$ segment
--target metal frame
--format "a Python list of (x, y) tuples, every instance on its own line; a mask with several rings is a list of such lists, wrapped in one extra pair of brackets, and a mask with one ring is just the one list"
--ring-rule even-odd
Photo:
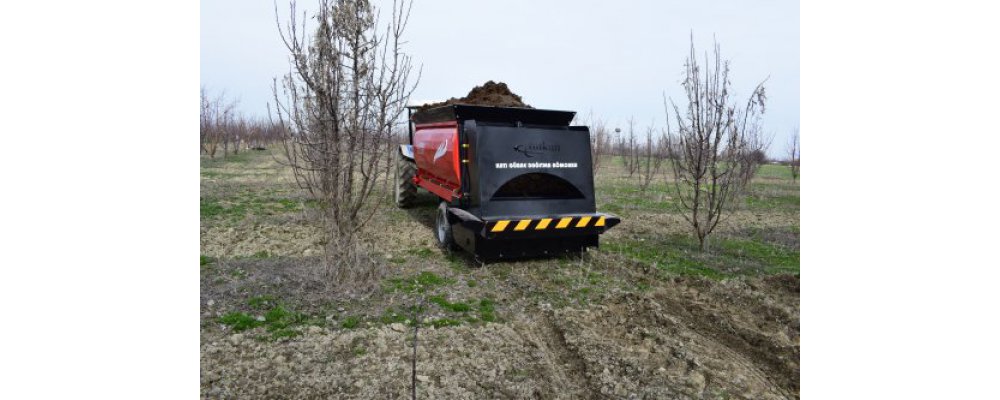
[[(435, 180), (434, 176), (425, 171), (422, 177), (419, 172), (413, 179), (417, 185), (444, 199), (449, 204), (447, 218), (451, 225), (452, 237), (456, 245), (484, 260), (495, 260), (542, 256), (584, 251), (590, 247), (599, 247), (599, 235), (621, 222), (619, 217), (609, 214), (595, 212), (592, 200), (595, 193), (589, 195), (590, 206), (585, 209), (567, 209), (554, 212), (567, 214), (482, 217), (474, 215), (482, 204), (474, 203), (473, 178), (470, 168), (478, 144), (470, 142), (470, 133), (476, 137), (483, 134), (479, 129), (487, 129), (491, 126), (507, 126), (528, 129), (586, 131), (587, 127), (569, 127), (575, 113), (567, 111), (457, 105), (448, 105), (434, 108), (413, 111), (414, 107), (407, 107), (409, 142), (412, 147), (415, 130), (454, 125), (457, 130), (459, 188), (453, 188)], [(581, 165), (590, 175), (587, 189), (593, 192), (593, 178), (590, 165)], [(521, 211), (529, 212), (547, 212), (534, 206)], [(496, 228), (502, 224), (504, 229)]]

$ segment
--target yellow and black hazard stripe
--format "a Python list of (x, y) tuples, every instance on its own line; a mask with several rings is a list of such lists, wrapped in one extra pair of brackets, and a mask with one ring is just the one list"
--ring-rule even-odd
[(577, 216), (531, 219), (518, 219), (500, 220), (488, 222), (486, 228), (487, 232), (494, 233), (533, 231), (558, 230), (599, 227), (605, 227), (607, 218), (603, 215), (595, 216)]

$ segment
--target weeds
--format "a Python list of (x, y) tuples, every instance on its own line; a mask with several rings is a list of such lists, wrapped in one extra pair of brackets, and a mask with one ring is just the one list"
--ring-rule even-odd
[(755, 195), (747, 196), (745, 201), (748, 208), (754, 210), (769, 210), (792, 209), (797, 209), (799, 206), (799, 196), (795, 195), (777, 195), (771, 196), (756, 194)]
[(466, 263), (463, 258), (463, 257), (455, 253), (448, 253), (445, 258), (448, 263), (449, 267), (453, 270), (457, 272), (464, 272), (466, 269)]
[(380, 323), (387, 325), (394, 323), (404, 323), (408, 322), (408, 318), (403, 314), (395, 311), (394, 309), (390, 307), (384, 312), (380, 318)]
[(361, 321), (359, 317), (355, 316), (347, 316), (341, 323), (341, 327), (345, 329), (353, 329), (359, 326)]
[(238, 195), (223, 199), (211, 197), (201, 197), (200, 202), (201, 220), (214, 219), (228, 219), (232, 221), (243, 219), (250, 215), (274, 215), (284, 213), (302, 211), (303, 205), (312, 206), (314, 202), (304, 202), (286, 198), (258, 197), (256, 193), (248, 190)]
[(307, 320), (306, 316), (289, 310), (280, 305), (273, 308), (265, 314), (265, 319), (268, 324), (270, 329), (282, 329), (297, 323), (303, 323)]
[(271, 338), (275, 340), (283, 338), (290, 338), (295, 337), (301, 335), (299, 331), (292, 329), (280, 329), (272, 332)]
[(462, 313), (470, 311), (471, 307), (467, 304), (462, 302), (454, 303), (449, 302), (443, 297), (445, 296), (437, 295), (429, 298), (428, 300), (433, 303), (436, 304), (443, 309), (453, 312)]
[(235, 331), (239, 332), (264, 326), (271, 335), (270, 339), (288, 338), (297, 336), (301, 333), (295, 328), (311, 322), (307, 315), (293, 311), (280, 304), (271, 296), (258, 296), (248, 300), (247, 304), (252, 308), (258, 310), (268, 309), (263, 316), (255, 316), (242, 312), (231, 312), (219, 318), (219, 322), (230, 327)]
[(759, 178), (768, 179), (778, 179), (792, 181), (793, 179), (792, 172), (787, 166), (781, 165), (762, 165), (758, 171), (756, 176)]
[(277, 305), (276, 299), (272, 296), (257, 296), (248, 300), (247, 303), (251, 308), (259, 310), (266, 309), (273, 306)]
[(479, 319), (484, 322), (493, 322), (496, 320), (495, 313), (495, 307), (494, 303), (491, 299), (485, 298), (480, 300), (478, 308)]
[(261, 259), (265, 259), (270, 257), (272, 256), (269, 252), (265, 250), (262, 250), (257, 252), (252, 255), (253, 258)]
[(445, 285), (450, 285), (456, 282), (455, 280), (441, 277), (429, 271), (422, 271), (416, 277), (404, 278), (392, 278), (387, 280), (387, 291), (393, 292), (416, 293), (424, 293), (429, 289)]
[(234, 331), (238, 332), (257, 327), (263, 325), (263, 321), (259, 321), (254, 317), (242, 312), (232, 312), (222, 316), (218, 321), (223, 324), (231, 327)]
[(715, 279), (721, 279), (733, 276), (767, 273), (797, 273), (799, 269), (799, 252), (781, 246), (753, 240), (721, 238), (717, 240), (715, 248), (707, 253), (699, 253), (693, 238), (685, 235), (668, 235), (656, 240), (632, 240), (607, 243), (603, 246), (605, 250), (618, 253), (644, 264), (652, 266), (667, 273), (685, 276), (699, 276)]
[(408, 251), (411, 254), (424, 259), (432, 257), (434, 255), (434, 251), (432, 249), (425, 247), (418, 248), (413, 248)]
[(388, 260), (392, 263), (397, 264), (405, 264), (406, 262), (406, 258), (398, 256), (393, 256)]
[(798, 251), (791, 250), (784, 247), (756, 241), (746, 240), (723, 240), (721, 244), (722, 254), (739, 259), (750, 259), (764, 265), (766, 273), (799, 273), (800, 256)]
[(229, 271), (229, 275), (237, 279), (243, 279), (247, 277), (246, 271), (245, 271), (241, 268), (236, 268)]

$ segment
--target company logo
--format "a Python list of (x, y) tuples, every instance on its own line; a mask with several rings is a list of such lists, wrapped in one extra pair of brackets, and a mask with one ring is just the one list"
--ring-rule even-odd
[(446, 139), (445, 141), (440, 144), (435, 153), (433, 159), (434, 162), (437, 162), (438, 159), (445, 155), (448, 147), (448, 140)]
[(543, 153), (551, 153), (560, 151), (560, 146), (542, 142), (540, 143), (514, 145), (513, 149), (518, 152), (524, 154), (527, 158), (532, 158)]

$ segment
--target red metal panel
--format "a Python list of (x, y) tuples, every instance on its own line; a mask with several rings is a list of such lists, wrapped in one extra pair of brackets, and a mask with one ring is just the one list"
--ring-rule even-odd
[(417, 175), (415, 179), (417, 184), (447, 201), (460, 197), (460, 168), (458, 134), (458, 126), (456, 121), (416, 125), (413, 137), (413, 145), (414, 157), (417, 167)]

